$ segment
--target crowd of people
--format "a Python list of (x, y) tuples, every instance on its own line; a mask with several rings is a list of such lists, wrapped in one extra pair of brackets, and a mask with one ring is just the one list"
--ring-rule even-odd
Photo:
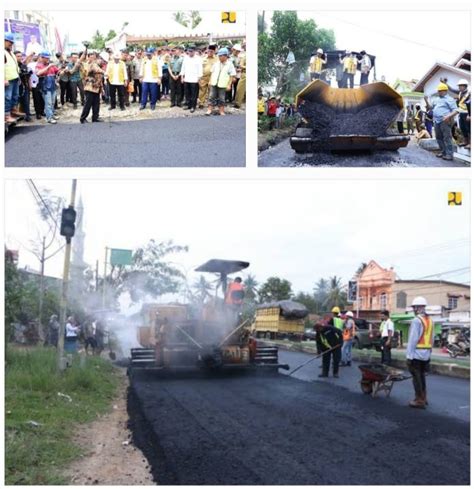
[(56, 124), (59, 119), (60, 109), (70, 104), (75, 110), (81, 103), (80, 123), (86, 123), (92, 110), (92, 122), (101, 122), (99, 115), (101, 103), (108, 105), (108, 109), (126, 111), (131, 104), (139, 104), (139, 110), (149, 107), (153, 111), (162, 100), (169, 100), (171, 107), (180, 107), (193, 113), (199, 108), (206, 108), (206, 115), (225, 115), (225, 108), (228, 103), (239, 109), (245, 103), (246, 87), (246, 63), (245, 44), (235, 44), (229, 48), (213, 44), (205, 47), (174, 45), (116, 52), (109, 49), (100, 52), (86, 48), (83, 52), (65, 54), (60, 52), (53, 55), (47, 51), (23, 53), (14, 49), (14, 36), (10, 33), (5, 33), (5, 123), (16, 123), (20, 118), (28, 122), (32, 120), (31, 97), (36, 119), (46, 118), (47, 123)]
[(269, 118), (269, 130), (278, 129), (283, 127), (284, 121), (295, 116), (296, 112), (295, 105), (292, 103), (286, 103), (282, 101), (281, 97), (271, 96), (264, 97), (263, 93), (259, 93), (257, 101), (257, 110), (259, 119), (265, 116)]

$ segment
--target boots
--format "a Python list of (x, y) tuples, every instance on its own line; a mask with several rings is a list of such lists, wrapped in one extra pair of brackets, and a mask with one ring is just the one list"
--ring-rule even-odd
[(409, 406), (415, 408), (421, 409), (425, 409), (425, 402), (422, 397), (418, 397), (417, 395), (414, 400), (409, 402)]

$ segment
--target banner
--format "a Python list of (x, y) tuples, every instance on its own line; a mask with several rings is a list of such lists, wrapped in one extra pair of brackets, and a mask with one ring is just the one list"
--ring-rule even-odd
[(11, 32), (14, 36), (14, 49), (21, 51), (27, 55), (34, 53), (38, 54), (45, 50), (44, 46), (45, 40), (42, 39), (39, 25), (12, 19), (8, 19), (5, 23), (5, 32)]

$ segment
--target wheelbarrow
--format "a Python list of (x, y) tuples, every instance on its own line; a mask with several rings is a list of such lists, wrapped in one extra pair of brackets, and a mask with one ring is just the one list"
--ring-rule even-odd
[(387, 398), (390, 396), (394, 383), (412, 378), (408, 376), (402, 371), (383, 364), (365, 364), (358, 366), (362, 373), (362, 377), (360, 383), (362, 392), (375, 398), (379, 392), (384, 392)]

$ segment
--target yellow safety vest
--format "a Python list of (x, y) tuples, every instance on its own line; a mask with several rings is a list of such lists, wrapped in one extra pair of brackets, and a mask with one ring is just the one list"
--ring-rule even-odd
[(433, 327), (433, 323), (431, 318), (423, 316), (417, 316), (420, 320), (422, 324), (423, 328), (423, 332), (419, 339), (415, 349), (432, 349)]
[(344, 327), (344, 323), (342, 319), (338, 317), (333, 317), (333, 326), (342, 331)]
[(152, 78), (160, 78), (158, 62), (157, 58), (153, 57), (151, 59), (146, 58), (143, 60), (142, 69), (143, 76), (145, 73), (145, 68), (151, 61), (152, 73)]
[(262, 97), (262, 99), (258, 99), (257, 103), (258, 109), (258, 113), (264, 113), (265, 111), (265, 101)]
[(461, 93), (461, 91), (458, 95), (458, 106), (460, 110), (464, 113), (467, 113), (468, 111), (466, 101), (469, 97), (470, 96), (470, 92), (469, 89), (465, 91), (467, 92)]
[(220, 88), (226, 88), (229, 84), (231, 78), (229, 74), (230, 62), (226, 61), (223, 65), (220, 61), (213, 66), (213, 70), (211, 75), (210, 84), (212, 86), (216, 86)]
[(17, 60), (15, 56), (12, 52), (5, 49), (5, 80), (10, 81), (19, 78), (19, 70)]
[(317, 56), (313, 56), (310, 63), (310, 72), (313, 73), (321, 73), (323, 65), (323, 59)]
[[(124, 62), (120, 60), (118, 64), (119, 64), (119, 83), (123, 85), (125, 81), (125, 77), (126, 67)], [(113, 61), (108, 63), (107, 70), (107, 77), (109, 81), (110, 82), (113, 78), (113, 76), (115, 61)]]
[(350, 74), (355, 74), (357, 70), (357, 62), (351, 57), (345, 57), (343, 61), (343, 67), (344, 71)]

